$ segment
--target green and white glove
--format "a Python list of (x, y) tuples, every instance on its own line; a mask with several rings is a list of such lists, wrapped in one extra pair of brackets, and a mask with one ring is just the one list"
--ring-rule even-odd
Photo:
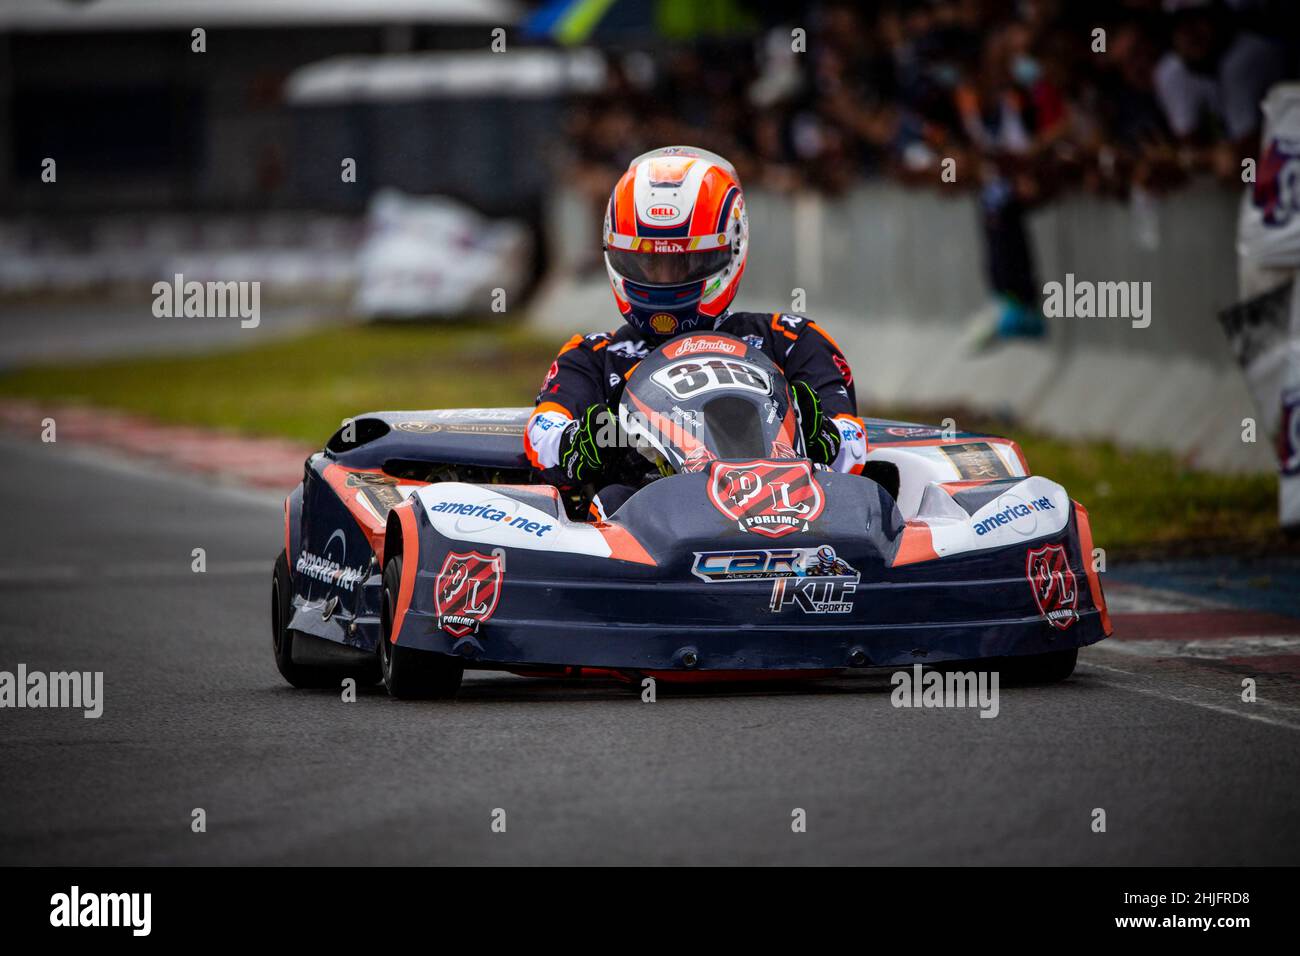
[(575, 485), (596, 480), (605, 470), (607, 463), (602, 456), (602, 449), (598, 440), (600, 432), (607, 427), (605, 418), (612, 414), (604, 403), (590, 405), (583, 414), (566, 427), (560, 443), (560, 464)]
[(806, 381), (794, 381), (791, 388), (797, 410), (801, 430), (809, 457), (816, 463), (830, 466), (839, 454), (842, 438), (839, 430), (834, 422), (824, 411), (817, 393)]

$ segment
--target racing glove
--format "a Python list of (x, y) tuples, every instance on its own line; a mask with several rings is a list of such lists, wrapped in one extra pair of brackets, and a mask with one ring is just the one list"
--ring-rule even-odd
[(824, 411), (816, 391), (806, 381), (794, 381), (791, 388), (796, 406), (801, 430), (809, 457), (816, 463), (829, 465), (837, 459), (842, 439), (840, 432), (834, 422)]
[(561, 438), (559, 458), (560, 464), (571, 481), (577, 484), (593, 481), (604, 472), (607, 463), (602, 456), (601, 434), (611, 413), (604, 403), (596, 403), (589, 406), (584, 413), (567, 426)]

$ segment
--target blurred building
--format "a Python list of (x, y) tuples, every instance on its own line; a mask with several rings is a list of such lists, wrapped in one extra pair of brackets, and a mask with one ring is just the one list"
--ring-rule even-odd
[[(328, 140), (307, 131), (281, 95), (286, 81), (295, 69), (333, 56), (488, 48), (493, 28), (511, 28), (521, 14), (514, 0), (253, 0), (0, 0), (0, 198), (5, 212), (178, 209), (219, 210), (298, 207), (306, 202), (357, 208), (372, 185), (372, 171), (361, 164), (358, 189), (326, 191), (304, 166), (317, 162), (337, 174), (339, 159), (328, 153)], [(57, 190), (40, 181), (41, 164), (46, 157), (57, 160)], [(193, 52), (191, 32), (203, 28), (205, 52)], [(295, 152), (301, 137), (308, 152)]]

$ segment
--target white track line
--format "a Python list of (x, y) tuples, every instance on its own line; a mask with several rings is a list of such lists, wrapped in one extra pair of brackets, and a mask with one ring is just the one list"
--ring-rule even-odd
[[(1140, 686), (1139, 682), (1154, 682), (1154, 678), (1147, 675), (1091, 662), (1080, 661), (1078, 667), (1090, 671), (1103, 671), (1111, 674), (1122, 675), (1131, 680), (1109, 680), (1103, 677), (1093, 677), (1101, 684), (1168, 701), (1187, 704), (1207, 710), (1239, 717), (1287, 729), (1300, 731), (1300, 709), (1260, 699), (1251, 704), (1243, 703), (1241, 708), (1226, 705), (1169, 692), (1153, 686)], [(1268, 712), (1251, 712), (1242, 708), (1259, 708)]]
[(130, 454), (110, 447), (73, 441), (44, 444), (15, 436), (0, 431), (0, 448), (18, 454), (26, 453), (35, 460), (44, 452), (52, 458), (58, 458), (58, 465), (70, 463), (115, 474), (135, 480), (175, 485), (246, 505), (283, 511), (285, 493), (234, 483), (213, 474), (187, 470), (173, 464)]
[(1232, 610), (1233, 606), (1225, 602), (1183, 592), (1120, 582), (1107, 585), (1107, 603), (1111, 614), (1160, 613), (1192, 612), (1206, 610)]
[(221, 562), (209, 564), (204, 572), (192, 571), (192, 560), (188, 554), (173, 561), (121, 563), (93, 568), (63, 565), (49, 566), (23, 566), (12, 568), (0, 568), (0, 584), (21, 584), (38, 586), (55, 582), (101, 579), (113, 579), (200, 578), (206, 575), (220, 577), (255, 575), (260, 574), (269, 576), (272, 563), (270, 559), (258, 560)]
[(1246, 634), (1211, 638), (1196, 638), (1184, 640), (1162, 639), (1109, 640), (1098, 646), (1100, 650), (1114, 654), (1152, 658), (1178, 658), (1212, 660), (1239, 657), (1291, 655), (1300, 654), (1300, 633), (1295, 634), (1255, 635)]

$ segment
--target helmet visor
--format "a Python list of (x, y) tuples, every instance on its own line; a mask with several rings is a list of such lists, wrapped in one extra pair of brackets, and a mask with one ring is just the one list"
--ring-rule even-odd
[(640, 284), (654, 286), (673, 286), (699, 281), (725, 268), (731, 257), (731, 251), (729, 247), (687, 252), (659, 253), (644, 253), (618, 249), (606, 249), (610, 262), (614, 270), (625, 279)]

